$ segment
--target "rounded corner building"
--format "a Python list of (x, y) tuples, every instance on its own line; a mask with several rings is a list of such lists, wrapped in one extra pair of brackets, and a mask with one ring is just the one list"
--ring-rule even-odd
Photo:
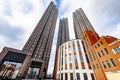
[(95, 76), (93, 71), (89, 62), (88, 56), (86, 55), (86, 51), (84, 47), (83, 41), (80, 39), (76, 39), (72, 40), (65, 42), (59, 46), (58, 50), (57, 61), (56, 67), (57, 67), (56, 79), (63, 80), (95, 80)]

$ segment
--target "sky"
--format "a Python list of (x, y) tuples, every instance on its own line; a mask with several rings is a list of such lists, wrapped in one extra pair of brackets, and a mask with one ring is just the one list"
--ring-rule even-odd
[[(51, 1), (51, 0), (5, 0), (0, 0), (0, 51), (2, 50), (4, 46), (10, 47), (18, 49), (22, 49), (22, 48), (28, 39), (30, 35), (39, 21), (43, 14), (46, 9)], [(54, 64), (55, 51), (56, 49), (57, 35), (59, 23), (60, 18), (67, 17), (68, 17), (70, 37), (70, 39), (74, 39), (75, 37), (74, 38), (73, 26), (72, 13), (79, 8), (83, 8), (84, 11), (91, 23), (96, 31), (100, 36), (107, 35), (113, 36), (119, 38), (120, 38), (120, 0), (52, 0), (55, 4), (56, 4), (58, 9), (59, 9), (58, 19), (57, 20), (54, 38), (53, 43), (50, 60), (49, 65), (48, 74), (50, 74), (53, 72)]]

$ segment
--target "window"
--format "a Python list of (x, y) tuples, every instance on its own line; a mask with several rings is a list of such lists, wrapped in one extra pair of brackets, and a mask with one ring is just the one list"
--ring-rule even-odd
[(89, 54), (90, 61), (93, 61), (90, 51)]
[(98, 51), (98, 56), (100, 59), (101, 56), (99, 52)]
[(68, 80), (68, 77), (66, 72), (65, 75), (65, 80)]
[(74, 60), (75, 58), (75, 63), (77, 63), (77, 58), (75, 56)]
[(99, 67), (97, 63), (96, 66), (97, 70)]
[(65, 64), (67, 64), (67, 59), (65, 55)]
[(104, 52), (101, 50), (102, 55), (104, 56)]
[(102, 60), (102, 65), (106, 70), (106, 66)]
[(69, 64), (70, 68), (71, 70), (72, 68), (72, 63)]
[(113, 49), (113, 50), (115, 54), (116, 54), (120, 53), (120, 46)]
[(83, 62), (84, 62), (82, 54), (79, 54), (80, 58), (80, 61)]
[(87, 73), (83, 73), (84, 79), (84, 80), (88, 80)]
[(94, 59), (95, 61), (96, 59), (92, 50), (91, 49), (92, 55), (92, 56)]
[(73, 80), (73, 73), (70, 73), (70, 80)]
[(117, 66), (116, 65), (113, 59), (111, 58), (110, 60), (113, 66)]
[(71, 56), (69, 56), (69, 60), (71, 63), (72, 59)]
[(97, 49), (97, 46), (94, 47)]
[(88, 39), (87, 40), (88, 46), (90, 46), (90, 43)]
[(100, 42), (102, 46), (103, 44), (102, 40), (101, 42)]
[(83, 63), (81, 63), (82, 69), (85, 69), (85, 64)]
[(61, 73), (61, 80), (63, 80), (63, 73)]
[(108, 50), (105, 48), (104, 49), (107, 55), (108, 54), (109, 54)]
[(80, 80), (80, 74), (78, 73), (76, 73), (77, 80)]
[(101, 45), (97, 44), (98, 47)]
[(63, 64), (63, 56), (61, 60), (62, 60), (62, 66)]
[(76, 62), (75, 67), (77, 70), (78, 68), (78, 64)]
[(67, 70), (67, 64), (65, 64), (65, 70)]
[(87, 41), (84, 41), (84, 43), (86, 47), (87, 49), (88, 47)]
[(92, 80), (95, 80), (94, 74), (92, 72), (91, 75)]
[(106, 61), (107, 65), (110, 69), (111, 66), (108, 61), (107, 59)]
[(77, 46), (78, 44), (77, 48), (78, 46), (78, 52), (81, 52), (80, 45), (79, 41), (77, 41)]
[(93, 69), (95, 69), (95, 65), (91, 65), (93, 66)]
[(78, 46), (78, 52), (81, 52), (80, 46)]

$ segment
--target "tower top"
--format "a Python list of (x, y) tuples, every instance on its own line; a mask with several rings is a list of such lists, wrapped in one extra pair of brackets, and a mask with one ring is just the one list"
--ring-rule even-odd
[(94, 28), (93, 27), (85, 14), (82, 8), (77, 9), (74, 13), (73, 11), (73, 21), (75, 33), (76, 38), (78, 39), (82, 37), (82, 33), (86, 30), (91, 30), (89, 31), (95, 32)]

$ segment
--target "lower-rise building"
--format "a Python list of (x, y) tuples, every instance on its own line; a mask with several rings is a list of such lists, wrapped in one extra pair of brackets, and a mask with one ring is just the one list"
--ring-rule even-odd
[(76, 40), (71, 40), (66, 42), (59, 46), (58, 50), (56, 51), (58, 52), (57, 55), (56, 60), (57, 58), (56, 62), (57, 60), (56, 64), (57, 63), (55, 66), (56, 70), (56, 79), (65, 80), (96, 80), (94, 73), (89, 62), (88, 56), (86, 55), (86, 51), (84, 47), (83, 41), (80, 39), (74, 39)]
[[(84, 32), (82, 36), (83, 37), (83, 41), (86, 47), (85, 47), (86, 49), (88, 54), (86, 55), (88, 55), (90, 59), (89, 59), (92, 66), (97, 80), (120, 80), (120, 75), (119, 77), (120, 73), (120, 40), (114, 37), (110, 36), (103, 36), (101, 37), (97, 35), (97, 34), (91, 31), (87, 30), (85, 31)], [(92, 34), (94, 33), (94, 35)]]

